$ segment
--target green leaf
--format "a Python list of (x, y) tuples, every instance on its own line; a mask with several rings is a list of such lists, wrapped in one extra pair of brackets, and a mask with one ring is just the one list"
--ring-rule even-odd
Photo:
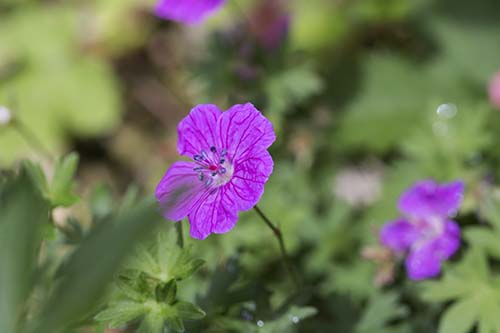
[(58, 160), (55, 165), (55, 169), (53, 179), (50, 185), (50, 196), (51, 202), (54, 207), (61, 206), (67, 207), (72, 205), (77, 202), (79, 198), (74, 191), (76, 184), (74, 179), (78, 165), (79, 158), (76, 153), (72, 153), (67, 156)]
[(177, 285), (175, 279), (173, 279), (166, 283), (162, 283), (157, 285), (155, 291), (156, 301), (159, 302), (163, 302), (170, 305), (174, 303), (176, 299), (177, 291)]
[(145, 202), (108, 223), (103, 223), (94, 228), (68, 260), (62, 271), (63, 275), (52, 296), (46, 303), (37, 321), (39, 325), (35, 328), (35, 332), (58, 332), (80, 320), (94, 308), (115, 273), (129, 252), (139, 240), (153, 231), (159, 220), (155, 205)]
[(442, 317), (440, 323), (438, 333), (468, 333), (473, 326), (478, 317), (479, 313), (480, 305), (477, 300), (473, 299), (467, 299), (457, 302), (448, 308)]
[(118, 288), (124, 295), (133, 300), (139, 302), (143, 302), (147, 300), (151, 293), (150, 287), (148, 283), (146, 274), (142, 272), (134, 270), (126, 270), (119, 275), (115, 282)]
[(175, 304), (175, 308), (179, 317), (184, 320), (198, 320), (203, 318), (207, 315), (206, 314), (201, 308), (194, 304), (186, 302), (178, 302)]
[(173, 318), (169, 318), (167, 321), (167, 325), (172, 331), (177, 332), (184, 332), (185, 330), (184, 324), (180, 318), (175, 317)]
[(33, 178), (29, 176), (30, 172), (25, 165), (17, 178), (10, 178), (1, 183), (0, 192), (0, 315), (0, 332), (15, 333), (23, 330), (17, 326), (16, 318), (20, 318), (21, 312), (33, 287), (41, 238), (42, 226), (48, 223), (49, 206), (38, 189), (38, 185), (33, 182)]
[(109, 326), (113, 328), (117, 328), (122, 326), (133, 320), (134, 320), (150, 311), (151, 310), (142, 303), (127, 301), (120, 301), (122, 302), (113, 303), (109, 304), (108, 308), (102, 311), (97, 315), (95, 316), (95, 320), (105, 322), (109, 322)]
[(149, 312), (145, 317), (140, 326), (138, 330), (138, 333), (163, 333), (164, 331), (165, 320), (161, 314), (162, 313), (153, 312)]
[(382, 333), (389, 331), (389, 324), (392, 320), (401, 318), (407, 315), (408, 311), (406, 307), (399, 304), (398, 299), (398, 295), (394, 293), (386, 293), (384, 294), (375, 294), (371, 297), (367, 307), (356, 327), (356, 332), (361, 333), (373, 333), (378, 332)]
[(90, 207), (94, 221), (95, 222), (101, 221), (110, 216), (113, 211), (113, 200), (110, 188), (104, 184), (99, 184), (93, 188), (90, 198)]

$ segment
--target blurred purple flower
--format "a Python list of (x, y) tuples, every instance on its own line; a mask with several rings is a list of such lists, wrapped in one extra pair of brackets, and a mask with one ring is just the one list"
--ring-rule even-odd
[(456, 214), (463, 199), (464, 185), (462, 181), (457, 181), (445, 184), (438, 184), (431, 180), (424, 180), (416, 183), (401, 195), (398, 204), (398, 208), (405, 217), (385, 224), (380, 233), (380, 240), (386, 246), (396, 252), (407, 253), (406, 262), (406, 267), (409, 277), (414, 280), (419, 280), (437, 276), (440, 272), (442, 262), (452, 256), (460, 246), (460, 229), (456, 222), (449, 219)]
[[(194, 160), (174, 162), (159, 183), (156, 190), (156, 197), (160, 204), (164, 217), (176, 221), (188, 216), (191, 237), (203, 239), (212, 233), (226, 233), (234, 227), (237, 221), (238, 212), (250, 209), (258, 202), (263, 193), (265, 184), (273, 169), (273, 160), (267, 149), (275, 140), (275, 134), (271, 123), (251, 103), (232, 106), (227, 112), (221, 112), (216, 105), (197, 105), (178, 125), (178, 140), (177, 149), (179, 153)], [(172, 206), (167, 203), (172, 201), (176, 203)]]
[(284, 0), (261, 0), (250, 17), (250, 30), (262, 47), (269, 49), (273, 49), (279, 47), (288, 34), (290, 22), (290, 15)]
[(157, 4), (155, 10), (156, 15), (164, 19), (172, 20), (187, 24), (196, 24), (201, 22), (220, 8), (225, 2), (225, 0), (160, 0)]
[(489, 98), (492, 105), (497, 108), (500, 109), (500, 72), (497, 72), (490, 82), (489, 87)]

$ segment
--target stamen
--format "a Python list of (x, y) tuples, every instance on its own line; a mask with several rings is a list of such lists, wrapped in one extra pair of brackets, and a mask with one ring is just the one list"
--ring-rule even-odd
[(220, 169), (220, 173), (223, 174), (225, 174), (227, 170), (225, 169), (227, 168), (221, 167)]
[(216, 153), (217, 149), (216, 151), (216, 147), (212, 146), (211, 145), (210, 150), (212, 153)]
[(225, 156), (227, 152), (226, 148), (223, 148), (221, 152), (220, 156), (223, 157)]
[(217, 175), (217, 172), (212, 172), (212, 174), (211, 174), (213, 177)]
[(205, 183), (206, 186), (210, 186), (213, 182), (213, 178), (207, 178), (206, 182)]
[(200, 162), (204, 160), (204, 158), (200, 155), (194, 155), (193, 158), (194, 160)]
[(208, 155), (206, 151), (204, 150), (202, 150), (201, 152), (201, 156), (205, 159), (203, 160), (207, 160), (208, 159)]
[(198, 175), (198, 179), (201, 181), (203, 181), (204, 177), (203, 173), (200, 172)]
[(196, 167), (193, 169), (195, 172), (199, 172), (203, 170), (205, 168), (201, 167)]
[(220, 159), (220, 164), (223, 164), (225, 161), (225, 159)]

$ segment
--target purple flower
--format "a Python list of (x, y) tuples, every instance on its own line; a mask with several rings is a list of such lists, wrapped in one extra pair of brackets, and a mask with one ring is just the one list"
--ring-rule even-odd
[(162, 18), (176, 21), (187, 24), (194, 24), (202, 22), (206, 18), (218, 10), (225, 2), (225, 0), (160, 0), (157, 4), (155, 10), (156, 15)]
[(489, 98), (491, 103), (495, 108), (500, 109), (500, 72), (499, 72), (494, 75), (494, 76), (490, 82), (488, 91), (489, 93)]
[(445, 184), (438, 184), (431, 180), (424, 180), (416, 183), (401, 195), (398, 204), (398, 208), (404, 217), (386, 224), (380, 232), (380, 240), (386, 246), (396, 252), (407, 253), (405, 264), (409, 277), (414, 280), (419, 280), (437, 276), (440, 272), (442, 262), (452, 256), (460, 246), (460, 229), (456, 222), (449, 219), (456, 214), (463, 199), (464, 185), (462, 181), (457, 181)]
[[(263, 193), (265, 184), (273, 169), (273, 160), (267, 149), (276, 139), (272, 125), (251, 103), (239, 105), (235, 105), (225, 112), (221, 112), (216, 105), (198, 105), (178, 124), (178, 142), (177, 147), (179, 154), (189, 157), (194, 161), (180, 161), (173, 164), (158, 184), (156, 191), (156, 197), (160, 204), (164, 217), (178, 222), (188, 215), (191, 236), (202, 240), (212, 233), (226, 233), (236, 225), (238, 212), (250, 209), (258, 202)], [(172, 207), (166, 203), (172, 201), (176, 202)]]
[(261, 0), (251, 15), (249, 20), (250, 26), (250, 32), (254, 35), (256, 39), (263, 47), (271, 50), (280, 46), (288, 34), (290, 23), (290, 15), (285, 1), (281, 0)]

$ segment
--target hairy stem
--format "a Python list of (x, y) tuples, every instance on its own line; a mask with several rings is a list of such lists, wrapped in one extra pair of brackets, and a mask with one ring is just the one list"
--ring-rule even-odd
[(283, 261), (288, 272), (293, 282), (297, 288), (300, 288), (300, 281), (293, 266), (287, 253), (282, 234), (280, 228), (275, 225), (261, 210), (256, 204), (253, 208), (261, 218), (266, 225), (271, 229), (274, 235), (278, 240), (281, 253)]

